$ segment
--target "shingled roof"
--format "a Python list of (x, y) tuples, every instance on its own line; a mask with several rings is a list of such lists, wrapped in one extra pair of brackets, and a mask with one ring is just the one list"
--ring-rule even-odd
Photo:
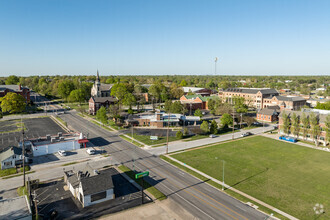
[(114, 188), (113, 182), (111, 173), (106, 172), (98, 175), (83, 178), (80, 180), (81, 182), (84, 195), (90, 195), (108, 190)]

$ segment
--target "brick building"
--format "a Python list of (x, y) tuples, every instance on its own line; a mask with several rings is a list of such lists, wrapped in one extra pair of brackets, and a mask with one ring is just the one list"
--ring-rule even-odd
[(257, 114), (257, 115), (256, 119), (259, 120), (267, 122), (273, 122), (278, 120), (279, 111), (279, 107), (278, 109), (272, 108), (264, 108), (260, 110)]
[(20, 95), (24, 97), (27, 103), (30, 102), (30, 92), (29, 88), (25, 87), (23, 87), (19, 84), (20, 85), (0, 85), (0, 97), (4, 97), (7, 93), (12, 92)]
[(304, 97), (294, 96), (272, 96), (274, 97), (265, 98), (263, 101), (263, 108), (266, 108), (270, 106), (279, 106), (281, 110), (298, 110), (304, 106), (305, 104), (306, 106), (306, 99), (302, 98)]
[(199, 109), (204, 110), (208, 110), (208, 101), (210, 98), (210, 96), (206, 96), (204, 97), (200, 95), (183, 95), (180, 99), (181, 104), (184, 105), (186, 109), (194, 111), (195, 110)]
[[(306, 117), (310, 117), (313, 112), (317, 117), (319, 121), (319, 124), (321, 128), (321, 134), (320, 132), (319, 142), (321, 142), (325, 147), (327, 143), (325, 141), (326, 132), (326, 128), (325, 121), (326, 123), (326, 118), (330, 113), (330, 111), (320, 111), (314, 110), (316, 111), (310, 110), (312, 111), (294, 111), (284, 112), (282, 111), (279, 116), (279, 130), (281, 134), (284, 134), (283, 129), (283, 115), (284, 113), (288, 115), (289, 118), (291, 118), (293, 113), (295, 113), (300, 119), (301, 126), (302, 128), (302, 123), (301, 118), (304, 112)], [(307, 136), (307, 140), (312, 142), (314, 141), (312, 137), (311, 138), (311, 133), (309, 129)], [(298, 138), (303, 139), (302, 130), (301, 128), (299, 134)], [(290, 132), (289, 137), (290, 136), (295, 136)]]
[(230, 88), (223, 90), (221, 94), (219, 94), (220, 98), (224, 101), (232, 102), (233, 98), (238, 97), (243, 97), (245, 100), (245, 104), (249, 105), (247, 106), (252, 106), (258, 109), (262, 109), (263, 107), (264, 99), (268, 98), (272, 98), (273, 96), (277, 96), (280, 94), (274, 89), (254, 88), (255, 89), (245, 88)]

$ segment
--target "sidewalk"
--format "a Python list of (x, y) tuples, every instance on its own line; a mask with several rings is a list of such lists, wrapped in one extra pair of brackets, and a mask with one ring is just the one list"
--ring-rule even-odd
[(226, 184), (194, 168), (176, 159), (171, 157), (172, 156), (164, 155), (167, 157), (183, 166), (184, 166), (205, 177), (219, 184), (224, 186), (224, 187), (233, 191), (255, 202), (269, 209), (273, 210), (273, 211), (282, 215), (292, 220), (298, 220), (298, 219), (278, 209), (251, 196), (234, 188), (233, 188)]

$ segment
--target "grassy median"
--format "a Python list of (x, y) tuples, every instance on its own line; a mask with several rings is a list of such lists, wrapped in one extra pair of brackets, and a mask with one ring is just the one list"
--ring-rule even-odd
[[(163, 200), (167, 198), (164, 194), (153, 186), (151, 185), (146, 181), (144, 181), (144, 183), (143, 188), (145, 189), (155, 197), (155, 199), (159, 200), (159, 201)], [(141, 181), (137, 181), (135, 178), (135, 172), (130, 169), (127, 167), (123, 165), (117, 167), (122, 171), (137, 183), (141, 186)]]

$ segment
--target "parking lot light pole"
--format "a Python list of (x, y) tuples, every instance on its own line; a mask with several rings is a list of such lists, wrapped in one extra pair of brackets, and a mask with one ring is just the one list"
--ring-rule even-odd
[(167, 131), (167, 143), (166, 150), (166, 154), (168, 154), (168, 149), (169, 145), (168, 147), (169, 139), (169, 130), (170, 116), (170, 111), (168, 114), (168, 119), (167, 124), (168, 122)]

